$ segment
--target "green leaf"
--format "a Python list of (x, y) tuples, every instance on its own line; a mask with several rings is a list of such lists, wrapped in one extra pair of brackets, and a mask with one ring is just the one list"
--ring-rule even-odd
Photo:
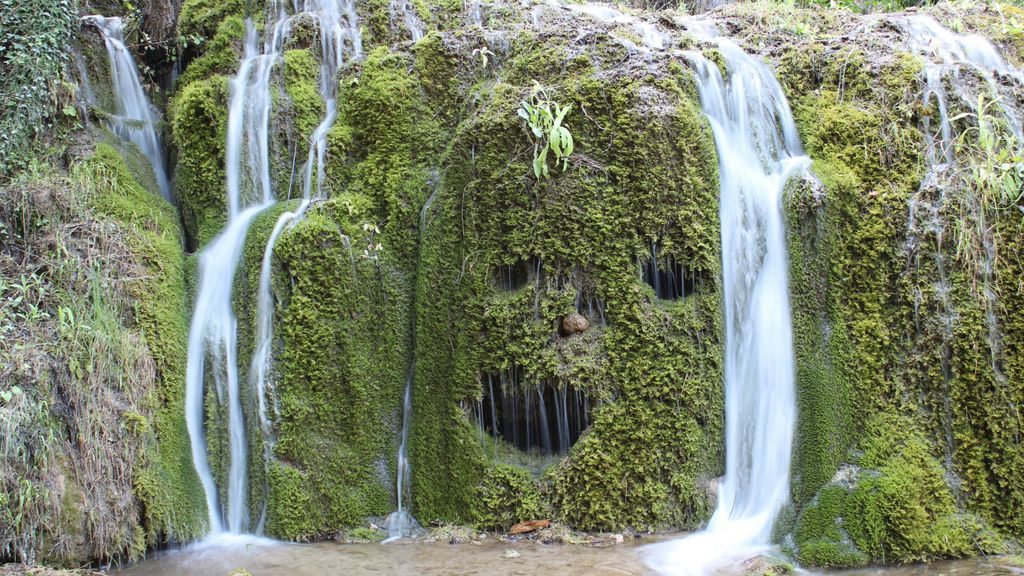
[(556, 103), (556, 110), (558, 110), (557, 118), (557, 122), (560, 123), (570, 110), (572, 106), (571, 104), (566, 106), (564, 109), (559, 109)]
[(548, 135), (549, 146), (556, 156), (556, 158), (560, 158), (563, 154), (562, 153), (562, 149), (559, 130), (557, 128), (550, 131)]
[(562, 153), (558, 155), (561, 157), (567, 157), (572, 154), (574, 148), (574, 144), (572, 136), (568, 129), (564, 127), (559, 127), (558, 131), (560, 140), (563, 144), (562, 149)]

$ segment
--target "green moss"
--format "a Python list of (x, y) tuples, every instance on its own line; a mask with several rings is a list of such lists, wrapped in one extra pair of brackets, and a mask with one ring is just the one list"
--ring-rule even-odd
[(387, 537), (387, 532), (379, 529), (375, 529), (367, 527), (357, 527), (346, 532), (346, 537), (350, 540), (372, 542), (379, 542), (383, 540)]
[(798, 558), (801, 564), (809, 566), (836, 568), (858, 567), (868, 564), (869, 558), (852, 544), (822, 540), (812, 540), (801, 545)]
[(226, 17), (234, 15), (242, 15), (245, 11), (257, 12), (258, 1), (248, 0), (186, 0), (182, 3), (178, 18), (178, 36), (189, 38), (196, 37), (206, 40), (213, 38), (220, 24)]
[[(991, 438), (991, 442), (976, 442), (978, 455), (972, 468), (989, 489), (972, 496), (972, 501), (977, 502), (986, 515), (1018, 539), (1024, 539), (1024, 448), (1019, 441), (1022, 426), (1013, 407), (1020, 404), (1024, 396), (1024, 320), (1019, 312), (1024, 306), (1024, 287), (1013, 279), (1024, 278), (1024, 265), (1018, 257), (1024, 250), (1024, 226), (1019, 215), (1011, 208), (1001, 213), (997, 221), (999, 236), (1004, 241), (998, 245), (997, 259), (1004, 266), (998, 276), (999, 298), (996, 310), (998, 324), (1002, 332), (1003, 351), (1001, 365), (1005, 379), (987, 382), (978, 392), (969, 412), (974, 415), (970, 420), (981, 430), (969, 436), (982, 439)], [(961, 443), (967, 434), (961, 432)]]
[(241, 16), (232, 16), (226, 18), (217, 26), (215, 35), (203, 45), (203, 55), (189, 63), (185, 71), (178, 80), (179, 85), (186, 86), (195, 81), (215, 75), (231, 75), (238, 66), (241, 53), (241, 43), (245, 35), (245, 25)]
[(376, 211), (375, 219), (381, 226), (385, 247), (407, 271), (415, 265), (420, 209), (429, 195), (433, 175), (430, 166), (440, 152), (439, 128), (426, 106), (416, 76), (409, 74), (410, 59), (406, 55), (379, 48), (367, 54), (357, 82), (341, 82), (342, 88), (339, 98), (339, 123), (349, 127), (348, 164), (338, 176), (348, 182), (347, 188), (350, 193), (367, 196), (373, 200)]
[(277, 331), (282, 341), (276, 365), (281, 378), (275, 389), (279, 403), (277, 443), (274, 448), (275, 466), (271, 466), (268, 534), (287, 539), (304, 539), (362, 523), (367, 516), (384, 514), (390, 510), (393, 472), (385, 472), (394, 462), (397, 418), (406, 368), (408, 296), (399, 289), (402, 285), (394, 271), (361, 257), (358, 246), (366, 240), (361, 226), (364, 203), (353, 197), (320, 204), (280, 238), (275, 253), (276, 284), (280, 300)]
[(895, 238), (905, 229), (907, 200), (921, 178), (921, 133), (907, 120), (914, 96), (911, 89), (920, 67), (913, 58), (899, 57), (883, 68), (880, 81), (876, 81), (859, 51), (830, 51), (820, 44), (791, 49), (781, 58), (780, 78), (792, 98), (795, 119), (821, 185), (806, 183), (788, 188), (786, 206), (788, 225), (799, 412), (793, 479), (794, 500), (806, 504), (831, 477), (859, 437), (858, 430), (872, 414), (890, 410), (902, 400), (902, 383), (895, 377), (900, 328), (892, 306), (901, 265)]
[(224, 194), (225, 170), (225, 153), (227, 126), (228, 79), (221, 75), (187, 84), (175, 97), (170, 110), (171, 124), (178, 153), (177, 169), (175, 175), (175, 196), (179, 203), (186, 231), (195, 246), (201, 246), (213, 238), (223, 225), (226, 215)]
[(474, 514), (477, 526), (484, 529), (507, 530), (516, 523), (529, 520), (537, 520), (546, 517), (539, 490), (535, 482), (524, 469), (500, 464), (488, 468), (476, 490), (477, 507)]
[[(899, 561), (961, 555), (997, 544), (1002, 539), (989, 528), (990, 523), (1020, 535), (1020, 524), (1005, 502), (1019, 502), (1019, 451), (1010, 439), (1017, 431), (1016, 417), (1002, 409), (1016, 401), (1021, 390), (999, 384), (999, 360), (993, 361), (985, 301), (977, 290), (980, 280), (958, 259), (950, 239), (961, 215), (940, 200), (958, 194), (955, 184), (920, 187), (923, 138), (916, 126), (935, 111), (919, 105), (921, 63), (911, 55), (898, 52), (871, 65), (856, 49), (815, 44), (792, 48), (781, 58), (780, 75), (794, 103), (795, 118), (824, 189), (809, 187), (792, 191), (787, 201), (800, 411), (793, 485), (796, 502), (810, 502), (840, 464), (851, 459), (846, 449), (866, 445), (865, 423), (914, 412), (921, 426), (915, 430), (917, 442), (861, 483), (854, 495), (871, 516), (847, 517), (853, 540), (875, 560)], [(933, 501), (911, 490), (900, 506), (894, 494), (931, 482), (938, 494)], [(924, 221), (931, 206), (938, 206), (941, 228)], [(951, 329), (943, 322), (953, 314)], [(999, 453), (998, 463), (986, 454)], [(1001, 322), (1015, 323), (1007, 314)], [(913, 201), (916, 217), (908, 212)], [(1016, 298), (1016, 284), (1008, 296)]]
[(841, 485), (830, 485), (823, 488), (816, 497), (803, 508), (799, 517), (794, 532), (794, 538), (797, 545), (798, 557), (802, 565), (837, 568), (864, 566), (872, 559), (854, 544), (846, 530), (844, 519), (849, 498), (849, 487)]
[[(284, 86), (289, 102), (287, 110), (288, 120), (293, 126), (296, 133), (308, 136), (313, 134), (320, 122), (324, 112), (324, 103), (320, 96), (318, 87), (319, 65), (309, 50), (289, 50), (284, 53)], [(295, 153), (304, 158), (308, 151), (299, 150)]]
[(91, 199), (95, 210), (119, 222), (129, 234), (131, 246), (147, 272), (144, 276), (129, 280), (129, 290), (134, 299), (134, 323), (143, 335), (156, 366), (160, 386), (147, 399), (146, 404), (153, 410), (154, 421), (143, 429), (147, 443), (142, 455), (139, 469), (135, 470), (135, 490), (145, 514), (146, 540), (149, 546), (195, 538), (205, 531), (206, 512), (204, 499), (192, 463), (190, 442), (184, 419), (184, 381), (187, 341), (187, 306), (181, 233), (173, 207), (161, 198), (154, 185), (145, 190), (131, 175), (122, 155), (110, 145), (101, 142), (96, 148), (94, 155), (80, 166), (106, 185), (98, 188), (100, 194)]
[(974, 551), (967, 533), (957, 517), (954, 502), (941, 465), (930, 453), (925, 437), (908, 420), (886, 415), (870, 421), (862, 465), (876, 471), (863, 472), (847, 503), (848, 526), (851, 535), (859, 547), (874, 558), (883, 562), (910, 562), (968, 555)]
[[(710, 502), (703, 481), (717, 473), (720, 462), (721, 418), (719, 301), (712, 279), (718, 270), (717, 181), (713, 143), (686, 78), (597, 78), (589, 61), (566, 60), (555, 39), (541, 50), (525, 38), (517, 39), (500, 81), (477, 84), (465, 97), (476, 106), (458, 117), (442, 183), (431, 206), (422, 242), (418, 294), (431, 294), (430, 300), (417, 300), (417, 370), (413, 440), (414, 491), (420, 519), (457, 520), (464, 515), (481, 470), (479, 443), (462, 407), (481, 397), (481, 374), (520, 370), (522, 385), (570, 386), (613, 401), (598, 409), (591, 429), (550, 477), (547, 492), (556, 515), (581, 528), (694, 526), (707, 516)], [(537, 182), (532, 176), (530, 138), (515, 111), (533, 79), (549, 84), (558, 102), (587, 112), (570, 114), (566, 120), (588, 162), (575, 164), (549, 181)], [(657, 305), (638, 277), (637, 258), (650, 252), (651, 240), (709, 280), (699, 293), (681, 303)], [(577, 296), (605, 303), (611, 326), (565, 340), (554, 333), (560, 317), (572, 310)], [(514, 293), (506, 293), (493, 282), (500, 268), (525, 261), (540, 266), (543, 278)], [(675, 106), (653, 123), (643, 95), (653, 91)], [(424, 60), (438, 53), (423, 51)]]

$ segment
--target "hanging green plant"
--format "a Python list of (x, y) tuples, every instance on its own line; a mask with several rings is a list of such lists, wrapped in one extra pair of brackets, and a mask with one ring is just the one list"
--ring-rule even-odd
[(550, 174), (547, 161), (549, 151), (553, 153), (556, 167), (561, 164), (563, 172), (567, 167), (568, 159), (574, 149), (573, 134), (561, 123), (571, 109), (571, 105), (562, 107), (551, 99), (546, 89), (535, 81), (528, 101), (522, 101), (518, 113), (528, 124), (534, 137), (534, 157), (533, 164), (535, 176), (549, 178)]

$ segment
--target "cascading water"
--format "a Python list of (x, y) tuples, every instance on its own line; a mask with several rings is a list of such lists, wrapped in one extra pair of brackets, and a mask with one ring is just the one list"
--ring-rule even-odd
[[(247, 529), (245, 498), (247, 491), (247, 445), (237, 371), (236, 348), (236, 320), (232, 308), (233, 281), (249, 226), (256, 215), (273, 203), (267, 151), (270, 97), (269, 92), (270, 70), (280, 55), (280, 42), (284, 36), (282, 19), (278, 18), (268, 29), (266, 52), (259, 52), (257, 31), (250, 20), (246, 24), (245, 53), (237, 75), (230, 83), (230, 92), (226, 164), (228, 223), (224, 230), (204, 249), (199, 258), (199, 280), (189, 339), (186, 385), (186, 418), (191, 439), (194, 464), (206, 493), (211, 532), (241, 533)], [(230, 465), (228, 483), (228, 505), (226, 526), (218, 500), (218, 492), (208, 461), (203, 423), (203, 396), (207, 353), (214, 358), (213, 374), (219, 392), (226, 380), (229, 409)], [(243, 148), (248, 152), (243, 163)], [(247, 186), (243, 192), (243, 177)]]
[[(953, 174), (955, 140), (948, 111), (950, 106), (944, 83), (947, 79), (953, 84), (963, 107), (975, 113), (977, 122), (990, 113), (978, 109), (979, 101), (966, 95), (973, 92), (961, 77), (962, 69), (969, 69), (984, 81), (988, 99), (997, 103), (1001, 118), (1014, 137), (1018, 151), (1024, 140), (1019, 114), (1009, 103), (1014, 100), (997, 77), (1011, 79), (1019, 85), (1024, 84), (1024, 72), (1007, 64), (993, 44), (981, 36), (957, 34), (945, 28), (929, 16), (917, 14), (893, 18), (908, 34), (911, 47), (924, 61), (925, 88), (921, 103), (927, 108), (933, 100), (938, 114), (938, 129), (932, 128), (930, 120), (925, 120), (928, 171), (917, 194), (911, 198), (909, 229), (911, 240), (917, 237), (917, 227), (936, 237), (934, 257), (939, 276), (936, 288), (943, 311), (943, 370), (947, 385), (952, 376), (948, 364), (956, 310), (949, 300), (950, 284), (946, 274), (942, 248), (945, 229), (942, 213), (948, 201), (946, 190), (951, 185), (943, 179)], [(996, 292), (992, 286), (995, 264), (995, 240), (983, 209), (975, 205), (972, 209), (981, 238), (979, 276), (985, 308), (992, 369), (998, 380), (1005, 380), (1000, 363), (1002, 352), (1001, 336), (996, 314)], [(944, 425), (947, 438), (947, 461), (951, 458), (953, 439), (949, 415), (951, 408), (947, 407)], [(934, 188), (937, 197), (928, 202), (922, 199), (924, 192)]]
[[(163, 197), (168, 201), (172, 200), (170, 185), (163, 153), (163, 146), (158, 129), (158, 115), (144, 92), (134, 60), (124, 41), (124, 31), (121, 17), (84, 16), (83, 21), (93, 24), (100, 32), (104, 40), (110, 63), (110, 70), (115, 108), (114, 113), (106, 117), (112, 130), (121, 138), (136, 145), (151, 164), (157, 184)], [(92, 100), (90, 88), (88, 98)]]
[(424, 27), (422, 21), (416, 11), (415, 7), (410, 0), (391, 0), (389, 4), (389, 9), (390, 19), (393, 26), (400, 16), (414, 43), (418, 41), (424, 36)]
[[(340, 4), (333, 0), (308, 0), (302, 12), (313, 15), (317, 19), (320, 32), (321, 58), (319, 89), (325, 104), (325, 116), (312, 134), (308, 156), (303, 168), (303, 198), (296, 211), (286, 211), (279, 216), (265, 247), (258, 288), (256, 322), (256, 339), (250, 370), (250, 383), (257, 396), (259, 421), (264, 445), (264, 462), (270, 462), (274, 442), (266, 399), (270, 386), (268, 380), (272, 359), (273, 323), (274, 306), (271, 290), (273, 251), (280, 234), (300, 219), (314, 199), (322, 198), (328, 133), (337, 118), (337, 75), (343, 62), (345, 43), (349, 41), (351, 58), (359, 58), (362, 53), (362, 43), (354, 8), (354, 2), (350, 0)], [(266, 514), (266, 497), (256, 532), (262, 532)], [(264, 484), (265, 494), (269, 488)], [(314, 173), (316, 190), (314, 195)]]
[[(957, 77), (961, 66), (970, 68), (985, 80), (993, 94), (999, 94), (999, 84), (996, 80), (996, 75), (1014, 78), (1018, 84), (1024, 84), (1024, 72), (1007, 64), (993, 44), (983, 37), (976, 35), (959, 35), (945, 28), (928, 15), (911, 15), (898, 19), (910, 37), (912, 46), (920, 54), (926, 57), (926, 70), (930, 70), (932, 74), (940, 74), (945, 71), (950, 71)], [(1005, 103), (1000, 103), (1006, 121), (1019, 141), (1023, 138), (1020, 120)], [(938, 58), (942, 64), (929, 61), (928, 56)], [(977, 102), (967, 102), (968, 107), (974, 106)], [(944, 94), (936, 96), (944, 99)]]
[[(244, 53), (237, 75), (231, 80), (226, 155), (228, 223), (225, 228), (203, 251), (199, 259), (199, 282), (189, 339), (186, 396), (186, 418), (191, 439), (194, 464), (206, 494), (211, 532), (243, 533), (249, 529), (248, 513), (247, 442), (236, 355), (236, 321), (232, 308), (232, 286), (249, 226), (257, 215), (275, 202), (270, 170), (269, 133), (271, 102), (271, 72), (282, 59), (282, 50), (296, 15), (288, 16), (282, 3), (274, 2), (261, 51), (257, 31), (251, 20), (247, 20)], [(304, 200), (298, 212), (283, 215), (272, 233), (261, 271), (261, 284), (258, 298), (257, 339), (250, 375), (256, 382), (261, 430), (269, 442), (270, 427), (265, 395), (266, 377), (269, 371), (273, 309), (270, 291), (270, 267), (273, 243), (286, 225), (310, 204), (313, 169), (318, 171), (317, 186), (322, 182), (327, 133), (336, 115), (336, 90), (334, 80), (341, 58), (345, 38), (351, 41), (354, 53), (362, 52), (351, 2), (343, 6), (334, 0), (310, 1), (303, 5), (301, 14), (315, 17), (321, 27), (322, 48), (321, 86), (328, 112), (311, 139), (310, 156), (304, 171)], [(203, 400), (207, 355), (215, 361), (212, 371), (219, 396), (226, 383), (230, 445), (230, 466), (228, 474), (226, 522), (218, 499), (218, 492), (208, 460), (205, 438)]]
[(805, 170), (809, 162), (803, 152), (786, 98), (770, 70), (729, 41), (719, 38), (716, 43), (730, 74), (724, 80), (715, 64), (695, 52), (688, 55), (696, 69), (702, 108), (711, 124), (719, 157), (720, 177), (720, 208), (726, 336), (725, 388), (726, 404), (726, 474), (718, 492), (717, 508), (705, 530), (683, 539), (646, 548), (647, 563), (661, 574), (704, 575), (739, 557), (758, 552), (768, 546), (775, 517), (788, 498), (791, 448), (795, 418), (794, 363), (787, 274), (787, 258), (781, 202), (784, 186), (791, 176)]

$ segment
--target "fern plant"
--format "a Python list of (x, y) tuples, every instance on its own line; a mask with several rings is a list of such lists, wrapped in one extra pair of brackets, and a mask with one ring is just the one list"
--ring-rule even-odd
[(535, 175), (538, 179), (550, 177), (548, 162), (549, 151), (553, 155), (556, 168), (560, 163), (563, 171), (567, 168), (568, 159), (574, 148), (572, 133), (562, 124), (565, 117), (571, 109), (571, 105), (562, 107), (551, 99), (546, 89), (535, 81), (528, 101), (522, 101), (518, 113), (528, 124), (534, 137), (534, 153), (533, 166)]

